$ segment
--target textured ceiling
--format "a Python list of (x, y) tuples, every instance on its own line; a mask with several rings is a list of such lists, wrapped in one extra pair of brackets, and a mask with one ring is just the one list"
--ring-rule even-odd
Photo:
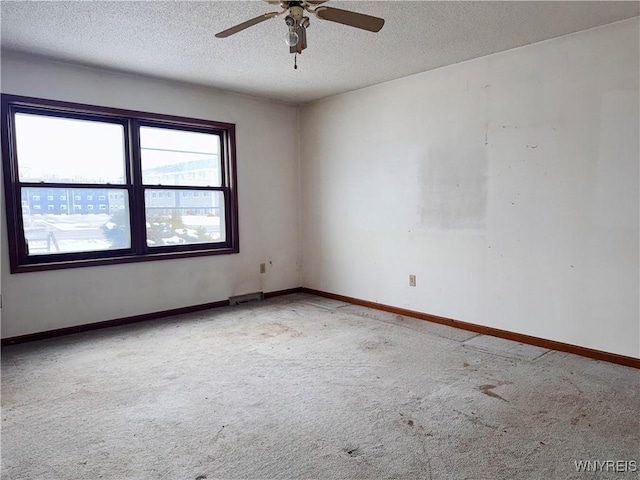
[(60, 60), (186, 82), (291, 102), (305, 102), (424, 71), (639, 15), (640, 2), (549, 1), (535, 2), (330, 1), (329, 5), (386, 18), (386, 25), (376, 34), (312, 18), (308, 33), (308, 48), (298, 59), (298, 70), (293, 70), (293, 58), (284, 42), (286, 27), (280, 16), (225, 39), (214, 38), (215, 33), (276, 8), (261, 1), (45, 1), (39, 2), (2, 0), (1, 5), (1, 44), (3, 49), (49, 57)]

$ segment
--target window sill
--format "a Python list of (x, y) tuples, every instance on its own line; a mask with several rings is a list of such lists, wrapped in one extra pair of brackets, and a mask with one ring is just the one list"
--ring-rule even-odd
[(53, 270), (76, 268), (144, 262), (177, 259), (206, 256), (212, 256), (234, 254), (239, 253), (239, 248), (235, 247), (229, 247), (227, 248), (222, 248), (176, 252), (171, 252), (153, 253), (141, 255), (126, 255), (103, 258), (97, 258), (82, 260), (72, 260), (42, 263), (32, 264), (23, 264), (11, 267), (11, 274)]

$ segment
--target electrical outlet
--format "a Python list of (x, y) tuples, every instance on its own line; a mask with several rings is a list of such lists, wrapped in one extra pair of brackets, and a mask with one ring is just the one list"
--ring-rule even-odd
[(260, 266), (260, 272), (261, 274), (266, 272), (266, 265), (265, 263), (261, 263)]
[(410, 287), (415, 287), (416, 285), (416, 276), (414, 275), (409, 275), (409, 283)]

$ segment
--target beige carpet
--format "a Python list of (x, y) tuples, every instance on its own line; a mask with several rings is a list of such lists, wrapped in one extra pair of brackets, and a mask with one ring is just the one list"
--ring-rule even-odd
[(2, 348), (2, 480), (168, 479), (175, 480), (232, 479), (535, 479), (638, 478), (638, 472), (576, 472), (575, 461), (615, 460), (639, 462), (640, 403), (638, 370), (479, 336), (468, 332), (297, 293), (271, 300)]

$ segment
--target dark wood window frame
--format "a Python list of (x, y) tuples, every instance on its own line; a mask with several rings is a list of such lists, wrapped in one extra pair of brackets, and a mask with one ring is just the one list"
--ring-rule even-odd
[[(239, 253), (237, 177), (236, 166), (235, 124), (158, 114), (4, 94), (1, 97), (1, 135), (8, 238), (11, 272), (15, 273), (191, 257), (212, 255)], [(18, 175), (18, 164), (14, 117), (15, 113), (31, 113), (46, 116), (98, 121), (119, 124), (124, 127), (125, 161), (126, 180), (124, 184), (89, 184), (41, 183), (20, 182)], [(35, 255), (28, 255), (23, 227), (21, 189), (29, 187), (55, 188), (60, 187), (113, 189), (128, 190), (131, 234), (131, 247), (126, 249)], [(142, 180), (139, 128), (145, 126), (157, 127), (218, 135), (221, 142), (220, 160), (222, 181), (220, 187), (170, 186), (143, 185)], [(149, 247), (146, 241), (144, 202), (145, 189), (220, 191), (224, 197), (225, 223), (225, 240), (221, 242), (170, 245)]]

